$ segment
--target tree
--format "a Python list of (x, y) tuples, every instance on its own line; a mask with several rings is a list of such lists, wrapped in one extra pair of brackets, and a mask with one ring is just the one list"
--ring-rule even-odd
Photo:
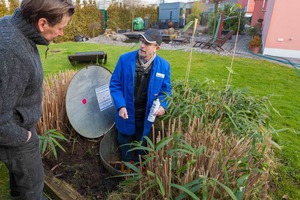
[(90, 37), (94, 37), (100, 34), (101, 30), (100, 17), (100, 12), (94, 0), (85, 0), (80, 3), (80, 0), (76, 0), (75, 9), (75, 13), (72, 18), (69, 25), (64, 29), (64, 35), (61, 37), (59, 37), (54, 40), (55, 42), (72, 41), (75, 37), (76, 36)]
[[(117, 30), (121, 29), (122, 30), (126, 30), (132, 28), (133, 23), (132, 19), (133, 17), (129, 14), (133, 8), (123, 4), (117, 3), (113, 3), (108, 7), (107, 12), (107, 17), (108, 21), (107, 22), (107, 26), (108, 28), (113, 30)], [(139, 5), (136, 5), (135, 14), (132, 16), (148, 17), (149, 23), (153, 22), (157, 22), (158, 16), (158, 10), (156, 6), (147, 6), (147, 7)]]
[(125, 2), (124, 2), (126, 6), (126, 7), (130, 8), (127, 10), (129, 10), (131, 18), (131, 30), (133, 33), (134, 27), (134, 19), (136, 14), (136, 10), (138, 6), (138, 1), (134, 0), (125, 0)]
[(227, 3), (224, 5), (224, 9), (223, 9), (225, 17), (223, 25), (223, 29), (226, 30), (234, 30), (236, 33), (239, 29), (239, 32), (243, 32), (245, 23), (245, 11), (242, 9), (241, 9), (239, 4), (234, 4), (234, 5)]
[(99, 9), (98, 9), (95, 1), (92, 1), (92, 2), (84, 7), (84, 11), (83, 9), (84, 15), (84, 21), (87, 22), (85, 26), (86, 30), (86, 34), (90, 37), (94, 37), (100, 34), (101, 28), (100, 17), (100, 13)]
[(8, 15), (8, 10), (6, 6), (5, 0), (0, 0), (0, 17), (2, 17), (6, 15)]
[(200, 13), (201, 13), (205, 10), (205, 6), (203, 2), (197, 1), (195, 1), (192, 6), (191, 10), (191, 14), (188, 17), (188, 21), (186, 22), (194, 21), (196, 17), (198, 20), (200, 17)]
[(20, 4), (18, 0), (8, 0), (9, 6), (9, 13), (12, 14), (16, 8), (20, 6)]

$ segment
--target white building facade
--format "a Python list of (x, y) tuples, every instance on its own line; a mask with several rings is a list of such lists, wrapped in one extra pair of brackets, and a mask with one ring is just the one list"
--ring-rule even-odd
[(105, 10), (111, 5), (109, 4), (116, 3), (125, 3), (130, 5), (131, 4), (146, 5), (144, 6), (149, 5), (158, 5), (160, 2), (160, 0), (151, 0), (153, 1), (145, 0), (96, 0), (97, 6), (98, 4), (99, 9), (105, 9)]

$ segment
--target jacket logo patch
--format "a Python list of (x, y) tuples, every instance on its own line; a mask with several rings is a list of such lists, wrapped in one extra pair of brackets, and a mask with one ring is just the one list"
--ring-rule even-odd
[(165, 77), (165, 74), (157, 73), (156, 72), (156, 77), (163, 78)]

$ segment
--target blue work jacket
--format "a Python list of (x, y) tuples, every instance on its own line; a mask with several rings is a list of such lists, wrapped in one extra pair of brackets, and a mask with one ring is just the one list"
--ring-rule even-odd
[[(110, 81), (110, 92), (117, 112), (115, 117), (116, 127), (118, 131), (124, 134), (131, 135), (135, 134), (135, 119), (134, 96), (134, 79), (135, 75), (136, 61), (138, 50), (121, 55), (115, 68)], [(160, 57), (156, 55), (156, 56), (152, 64), (151, 74), (150, 76), (148, 90), (146, 112), (144, 126), (143, 136), (146, 136), (151, 130), (152, 123), (147, 120), (148, 115), (153, 102), (157, 97), (159, 98), (161, 105), (166, 111), (168, 104), (167, 100), (166, 102), (166, 97), (171, 95), (170, 65), (167, 61)], [(126, 107), (128, 114), (128, 119), (124, 119), (119, 116), (118, 111), (121, 107)]]

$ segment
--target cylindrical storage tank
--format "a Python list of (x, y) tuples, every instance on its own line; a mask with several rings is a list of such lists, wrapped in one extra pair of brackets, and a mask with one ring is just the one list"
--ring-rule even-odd
[(119, 148), (118, 150), (117, 137), (117, 131), (115, 127), (112, 130), (105, 134), (105, 135), (101, 141), (100, 143), (99, 152), (101, 161), (106, 169), (112, 174), (115, 175), (119, 175), (124, 173), (119, 170), (120, 169), (114, 168), (116, 167), (111, 164), (119, 161), (121, 162), (121, 158)]
[(104, 67), (100, 66), (89, 66), (82, 69), (76, 73), (70, 82), (67, 92), (66, 97), (66, 109), (67, 115), (71, 124), (76, 131), (81, 135), (88, 138), (97, 138), (105, 134), (112, 128), (114, 124), (114, 120), (115, 110), (112, 99), (110, 95), (109, 88), (109, 83), (111, 76), (111, 72)]
[(78, 71), (73, 77), (69, 85), (66, 96), (66, 107), (67, 115), (72, 126), (79, 134), (87, 138), (98, 138), (104, 135), (101, 141), (99, 150), (100, 152), (100, 158), (105, 168), (111, 173), (115, 175), (117, 174), (121, 174), (121, 171), (115, 169), (110, 165), (111, 161), (116, 161), (120, 160), (120, 156), (117, 145), (117, 133), (114, 125), (115, 109), (112, 98), (111, 99), (109, 88), (109, 82), (111, 78), (111, 72), (103, 66), (88, 66)]

